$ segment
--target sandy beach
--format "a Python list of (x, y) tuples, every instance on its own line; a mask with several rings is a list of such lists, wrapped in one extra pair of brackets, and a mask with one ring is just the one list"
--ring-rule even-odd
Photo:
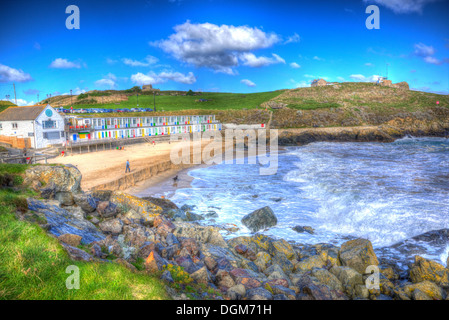
[[(98, 185), (118, 179), (125, 176), (125, 164), (128, 159), (130, 163), (131, 173), (144, 168), (170, 159), (170, 153), (171, 149), (181, 142), (158, 142), (155, 146), (145, 143), (126, 146), (124, 150), (110, 150), (79, 154), (75, 154), (48, 160), (48, 163), (72, 164), (78, 168), (83, 175), (82, 186), (82, 190), (88, 190)], [(148, 187), (175, 176), (178, 170), (168, 170), (148, 180), (145, 185)], [(208, 143), (204, 141), (203, 147)]]

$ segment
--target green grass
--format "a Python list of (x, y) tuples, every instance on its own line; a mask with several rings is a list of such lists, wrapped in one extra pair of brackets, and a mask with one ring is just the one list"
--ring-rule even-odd
[[(218, 110), (235, 109), (252, 109), (257, 108), (260, 104), (273, 98), (282, 93), (282, 91), (275, 91), (271, 92), (267, 92), (243, 94), (231, 93), (203, 93), (197, 96), (177, 96), (163, 95), (155, 97), (157, 111), (173, 111), (191, 109)], [(132, 108), (137, 107), (137, 99), (139, 103), (139, 107), (148, 108), (153, 108), (153, 95), (139, 95), (138, 99), (135, 94), (128, 97), (128, 101), (123, 101), (118, 104), (113, 103), (105, 104), (80, 104), (74, 105), (74, 108), (108, 108), (112, 109), (121, 108)], [(209, 100), (204, 102), (198, 102), (199, 98)]]
[[(0, 299), (55, 299), (59, 300), (76, 299), (144, 299), (148, 300), (169, 299), (163, 283), (155, 277), (141, 272), (134, 273), (119, 264), (113, 263), (85, 262), (71, 261), (57, 239), (51, 237), (40, 227), (27, 221), (18, 220), (14, 214), (29, 196), (34, 196), (33, 192), (25, 189), (21, 190), (14, 190), (10, 188), (0, 188)], [(70, 274), (66, 273), (66, 268), (72, 265), (78, 266), (80, 273), (80, 289), (66, 289), (66, 281)], [(0, 165), (0, 173), (19, 174), (25, 170), (27, 166), (15, 165)]]
[(4, 111), (5, 110), (9, 107), (13, 107), (17, 106), (13, 103), (9, 101), (2, 101), (4, 100), (0, 101), (0, 112)]

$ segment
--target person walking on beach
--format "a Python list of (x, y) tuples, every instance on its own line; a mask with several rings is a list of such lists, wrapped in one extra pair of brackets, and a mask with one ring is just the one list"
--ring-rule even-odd
[(125, 173), (132, 171), (130, 169), (130, 164), (128, 159), (126, 162), (126, 166)]

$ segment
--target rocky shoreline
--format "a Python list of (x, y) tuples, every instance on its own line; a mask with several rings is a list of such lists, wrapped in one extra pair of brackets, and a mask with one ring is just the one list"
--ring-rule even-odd
[[(120, 192), (101, 190), (88, 193), (80, 190), (81, 174), (74, 166), (33, 166), (26, 171), (24, 183), (39, 193), (40, 198), (27, 198), (28, 212), (18, 213), (19, 217), (38, 223), (51, 235), (57, 237), (73, 260), (95, 261), (103, 263), (119, 263), (136, 272), (145, 272), (159, 277), (167, 283), (167, 289), (174, 299), (289, 300), (347, 300), (351, 299), (392, 300), (449, 300), (449, 268), (417, 255), (404, 273), (394, 261), (383, 261), (377, 257), (370, 242), (365, 239), (356, 239), (345, 242), (340, 247), (323, 243), (312, 245), (293, 244), (281, 239), (271, 238), (256, 232), (276, 224), (276, 217), (268, 207), (257, 210), (245, 217), (245, 224), (255, 232), (252, 236), (224, 239), (221, 232), (226, 231), (232, 232), (232, 227), (225, 230), (217, 227), (200, 225), (196, 221), (204, 217), (194, 212), (194, 208), (187, 206), (179, 208), (169, 200), (149, 197), (140, 198)], [(371, 289), (365, 285), (371, 281), (370, 266), (376, 266), (379, 271), (379, 286)]]

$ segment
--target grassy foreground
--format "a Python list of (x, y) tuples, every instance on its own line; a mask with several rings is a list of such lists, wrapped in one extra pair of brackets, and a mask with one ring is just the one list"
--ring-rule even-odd
[[(115, 263), (82, 262), (70, 260), (67, 254), (57, 239), (50, 236), (40, 227), (27, 221), (18, 220), (15, 215), (16, 211), (24, 206), (26, 197), (35, 195), (30, 191), (21, 187), (22, 180), (21, 175), (26, 169), (26, 165), (16, 165), (0, 164), (0, 179), (4, 182), (13, 179), (16, 189), (1, 186), (0, 193), (0, 299), (55, 299), (59, 300), (78, 299), (143, 299), (147, 300), (170, 299), (165, 290), (164, 284), (155, 277), (142, 273), (134, 273), (122, 266)], [(66, 273), (66, 268), (71, 265), (79, 266), (80, 276), (80, 289), (66, 289), (66, 280), (73, 273)]]

